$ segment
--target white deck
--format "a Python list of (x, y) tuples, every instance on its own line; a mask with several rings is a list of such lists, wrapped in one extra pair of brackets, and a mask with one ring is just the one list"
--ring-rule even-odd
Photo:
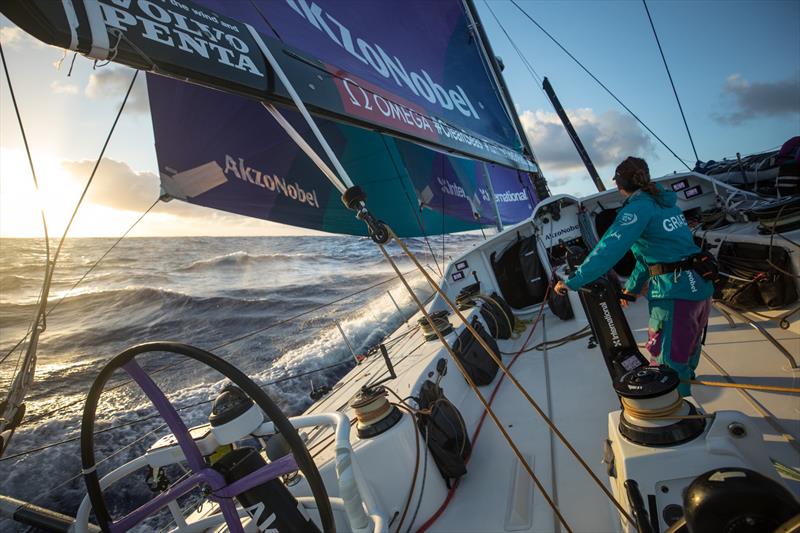
[[(532, 351), (521, 355), (511, 372), (555, 422), (602, 480), (607, 481), (605, 466), (601, 461), (602, 445), (607, 436), (608, 413), (619, 408), (599, 348), (588, 350), (586, 337), (544, 352)], [(554, 514), (488, 416), (464, 476), (449, 507), (429, 530), (442, 532), (557, 531)], [(493, 406), (495, 411), (574, 531), (614, 531), (614, 518), (609, 501), (564, 446), (552, 434), (508, 379), (503, 382)], [(726, 380), (707, 358), (712, 358), (735, 382), (771, 385), (796, 386), (800, 373), (790, 370), (788, 361), (754, 329), (741, 323), (731, 330), (725, 317), (713, 312), (703, 359), (698, 369), (698, 379)], [(738, 410), (753, 418), (765, 434), (766, 453), (792, 467), (800, 467), (800, 455), (740, 392), (735, 390), (693, 386), (693, 394), (707, 413), (720, 409)], [(442, 355), (438, 341), (428, 342), (409, 356), (408, 352), (423, 343), (417, 331), (389, 350), (400, 377), (386, 384), (405, 397)], [(758, 405), (795, 439), (800, 438), (800, 399), (796, 396), (762, 392), (748, 392)], [(345, 403), (368, 379), (385, 367), (377, 355), (342, 379), (343, 386), (312, 409), (316, 411), (340, 410), (352, 416)], [(561, 321), (547, 311), (528, 346), (574, 333), (580, 326), (575, 320)], [(445, 394), (460, 408), (471, 433), (483, 409), (472, 393), (450, 394), (445, 384)], [(763, 324), (791, 353), (800, 355), (800, 336), (795, 322), (789, 331), (779, 329), (775, 322)], [(429, 482), (414, 528), (419, 527), (439, 506), (444, 497)], [(647, 307), (646, 301), (641, 300), (626, 312), (637, 339), (644, 342)], [(498, 342), (501, 352), (516, 352), (528, 334), (527, 330), (519, 339)], [(385, 484), (375, 471), (381, 465), (367, 464), (365, 470), (372, 483)], [(388, 517), (401, 508), (406, 496), (394, 501), (384, 501)], [(313, 453), (321, 452), (320, 436), (312, 436), (310, 447)], [(406, 495), (409, 481), (397, 479), (397, 494)], [(321, 464), (330, 456), (331, 448), (317, 456)], [(495, 383), (479, 388), (487, 398)], [(354, 430), (352, 437), (357, 454), (361, 454)], [(431, 463), (427, 475), (440, 476)], [(450, 374), (458, 372), (452, 364)], [(502, 357), (507, 364), (511, 355)], [(797, 485), (791, 488), (800, 495)]]

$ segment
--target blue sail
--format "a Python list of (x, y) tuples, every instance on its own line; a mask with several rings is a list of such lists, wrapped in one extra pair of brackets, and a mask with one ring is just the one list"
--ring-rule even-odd
[(248, 22), (263, 35), (274, 39), (276, 57), (293, 80), (296, 89), (306, 104), (339, 112), (354, 120), (471, 155), (526, 170), (537, 171), (535, 164), (522, 156), (523, 143), (514, 124), (513, 110), (502, 98), (493, 74), (483, 55), (478, 37), (471, 27), (464, 4), (459, 0), (382, 0), (378, 3), (332, 0), (257, 0), (253, 2), (233, 2), (226, 0), (198, 0), (200, 4), (235, 19)]
[[(148, 74), (148, 85), (156, 148), (163, 187), (171, 196), (192, 203), (243, 215), (327, 232), (364, 235), (367, 229), (341, 202), (339, 193), (258, 102)], [(318, 125), (353, 180), (367, 192), (371, 211), (391, 225), (399, 236), (416, 236), (463, 231), (497, 223), (483, 169), (488, 168), (496, 191), (520, 200), (498, 203), (503, 223), (512, 223), (529, 217), (536, 202), (529, 176), (514, 169), (448, 155), (387, 135), (327, 119), (317, 119)], [(284, 115), (318, 153), (322, 152), (299, 113), (290, 109), (281, 109)], [(470, 190), (470, 200), (457, 190)]]
[[(537, 200), (530, 172), (539, 171), (534, 161), (524, 156), (523, 143), (475, 33), (464, 4), (459, 0), (357, 2), (297, 0), (241, 2), (198, 0), (199, 6), (253, 26), (263, 37), (305, 103), (317, 116), (317, 123), (353, 181), (367, 191), (371, 211), (390, 224), (398, 235), (409, 236), (460, 231), (498, 223), (511, 224), (529, 217)], [(157, 153), (164, 187), (171, 195), (193, 203), (250, 216), (334, 233), (365, 234), (365, 229), (340, 202), (339, 193), (258, 103), (238, 96), (187, 85), (148, 75)], [(318, 154), (322, 152), (303, 120), (290, 107), (282, 111)], [(268, 91), (282, 92), (281, 83), (271, 81)]]

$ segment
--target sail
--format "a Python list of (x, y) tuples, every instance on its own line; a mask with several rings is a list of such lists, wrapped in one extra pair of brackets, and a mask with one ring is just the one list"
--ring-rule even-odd
[(240, 2), (221, 0), (175, 1), (135, 0), (5, 0), (0, 10), (19, 26), (45, 42), (76, 50), (95, 58), (104, 59), (261, 100), (292, 103), (286, 88), (276, 78), (262, 51), (267, 47), (304, 101), (315, 114), (377, 130), (412, 141), (528, 171), (537, 171), (536, 163), (523, 155), (523, 143), (508, 102), (504, 100), (476, 33), (471, 29), (466, 8), (459, 0), (386, 0), (379, 2), (344, 2), (332, 0), (296, 0)]
[[(148, 87), (157, 155), (163, 188), (170, 196), (195, 204), (253, 217), (327, 232), (366, 235), (366, 227), (342, 203), (338, 191), (257, 101), (148, 74)], [(351, 177), (367, 193), (371, 210), (401, 236), (416, 236), (463, 231), (497, 223), (485, 174), (487, 168), (498, 198), (502, 222), (507, 225), (530, 217), (536, 201), (528, 175), (517, 170), (441, 153), (395, 137), (327, 119), (318, 119), (317, 123)], [(317, 152), (321, 150), (299, 113), (282, 108), (284, 115)]]

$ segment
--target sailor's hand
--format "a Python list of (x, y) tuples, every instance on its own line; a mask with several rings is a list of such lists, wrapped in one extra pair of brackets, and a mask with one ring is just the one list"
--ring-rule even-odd
[(554, 290), (557, 294), (562, 295), (568, 294), (567, 293), (569, 289), (566, 285), (562, 280), (558, 280), (554, 288)]
[(626, 298), (620, 298), (620, 303), (622, 307), (626, 307), (637, 299), (637, 295), (636, 294), (623, 289), (622, 293), (628, 297)]

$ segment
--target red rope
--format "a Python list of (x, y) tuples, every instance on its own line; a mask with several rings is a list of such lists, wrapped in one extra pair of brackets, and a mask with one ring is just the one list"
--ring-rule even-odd
[[(459, 484), (458, 479), (449, 490), (445, 499), (437, 510), (415, 533), (424, 533), (445, 511), (452, 499)], [(535, 330), (542, 315), (550, 291), (551, 285), (548, 284), (539, 312), (531, 327), (529, 334), (522, 346), (506, 367), (509, 371), (518, 358), (523, 353)], [(473, 444), (472, 450), (466, 460), (467, 464), (471, 457), (477, 439), (479, 435), (488, 412), (488, 410), (484, 410), (473, 434), (471, 441)], [(494, 388), (489, 398), (488, 404), (490, 408), (507, 374), (503, 373)]]

